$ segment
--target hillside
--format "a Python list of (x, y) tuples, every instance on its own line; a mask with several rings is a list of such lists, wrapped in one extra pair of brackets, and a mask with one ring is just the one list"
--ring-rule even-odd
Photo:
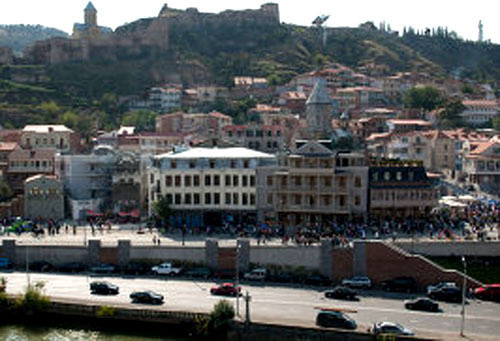
[(30, 46), (37, 41), (55, 37), (68, 37), (67, 33), (60, 30), (39, 25), (0, 25), (0, 46), (6, 47), (10, 47), (14, 53), (19, 55), (25, 47)]

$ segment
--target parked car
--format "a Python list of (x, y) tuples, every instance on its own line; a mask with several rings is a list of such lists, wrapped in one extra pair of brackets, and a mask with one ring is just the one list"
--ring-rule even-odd
[(369, 277), (363, 276), (354, 276), (354, 277), (347, 279), (343, 279), (341, 283), (344, 287), (345, 286), (353, 288), (360, 288), (367, 289), (371, 288), (372, 284), (371, 280)]
[(109, 295), (111, 294), (116, 295), (119, 293), (119, 287), (115, 285), (105, 281), (95, 281), (90, 283), (90, 290), (92, 294), (96, 294)]
[(336, 287), (330, 290), (326, 290), (324, 294), (326, 298), (340, 299), (349, 300), (354, 300), (356, 297), (357, 293), (353, 290), (348, 287), (344, 286), (336, 286)]
[(241, 287), (236, 287), (235, 284), (231, 283), (227, 282), (229, 283), (223, 283), (219, 285), (215, 286), (210, 289), (210, 293), (213, 295), (234, 296), (241, 295)]
[(474, 292), (474, 296), (479, 299), (483, 300), (500, 301), (500, 284), (487, 284), (489, 285), (484, 285), (475, 289)]
[(331, 280), (328, 278), (322, 275), (318, 274), (307, 275), (303, 280), (303, 283), (307, 285), (322, 286), (328, 286), (331, 284)]
[(417, 310), (424, 311), (435, 312), (439, 311), (439, 304), (430, 299), (426, 298), (419, 298), (411, 300), (405, 301), (405, 308), (411, 310)]
[(276, 274), (271, 276), (270, 279), (271, 281), (281, 283), (288, 283), (295, 282), (297, 277), (290, 273), (286, 273), (284, 272), (282, 273), (278, 273)]
[(29, 264), (29, 269), (30, 271), (39, 272), (49, 272), (54, 270), (54, 266), (50, 263), (46, 261), (42, 260), (43, 261), (36, 261)]
[(198, 267), (194, 268), (185, 272), (185, 275), (189, 277), (203, 278), (206, 279), (211, 277), (212, 275), (212, 271), (210, 268), (204, 267)]
[(103, 263), (93, 266), (90, 267), (90, 271), (96, 273), (111, 273), (115, 271), (116, 269), (115, 265), (110, 264), (106, 263)]
[(244, 278), (248, 280), (258, 280), (262, 281), (266, 279), (267, 277), (267, 270), (264, 268), (258, 268), (251, 270), (251, 271), (244, 274)]
[(6, 270), (7, 269), (11, 269), (13, 268), (13, 264), (11, 260), (8, 258), (4, 257), (0, 257), (0, 269)]
[(164, 298), (164, 296), (150, 290), (146, 290), (148, 291), (136, 291), (130, 294), (129, 298), (130, 297), (132, 301), (132, 303), (137, 303), (158, 304), (163, 304)]
[(413, 331), (407, 328), (406, 328), (399, 324), (391, 322), (377, 322), (379, 323), (375, 323), (372, 329), (373, 333), (377, 335), (380, 334), (405, 335), (406, 336), (414, 335)]
[(427, 286), (427, 293), (429, 293), (432, 291), (437, 290), (444, 287), (449, 288), (447, 287), (457, 288), (455, 282), (440, 282), (435, 284)]
[(220, 269), (215, 273), (215, 277), (219, 279), (232, 279), (236, 278), (236, 270), (232, 269)]
[(135, 262), (129, 262), (123, 269), (123, 273), (133, 275), (142, 275), (146, 274), (150, 272), (150, 268), (147, 264), (143, 263)]
[(85, 264), (78, 262), (68, 262), (70, 263), (65, 263), (57, 267), (58, 270), (62, 272), (67, 272), (74, 273), (86, 271), (87, 267)]
[(333, 309), (321, 309), (318, 313), (316, 317), (316, 325), (323, 327), (328, 327), (355, 330), (357, 326), (356, 322), (349, 316), (345, 314), (341, 311)]
[(383, 281), (381, 284), (382, 289), (386, 290), (387, 291), (394, 291), (405, 292), (409, 293), (414, 291), (416, 287), (416, 283), (414, 279), (411, 277), (402, 276), (389, 280)]
[(462, 302), (462, 290), (457, 287), (450, 287), (442, 286), (442, 287), (432, 290), (427, 294), (428, 297), (432, 299), (441, 301), (458, 303)]
[(171, 263), (163, 263), (158, 265), (151, 268), (151, 270), (154, 274), (159, 275), (171, 275), (171, 276), (180, 274), (182, 270), (182, 268), (178, 268), (174, 267)]

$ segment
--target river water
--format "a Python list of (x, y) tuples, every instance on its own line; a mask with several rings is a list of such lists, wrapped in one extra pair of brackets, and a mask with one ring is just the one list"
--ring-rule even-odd
[(185, 341), (189, 339), (164, 336), (154, 335), (154, 333), (148, 333), (141, 331), (141, 333), (131, 332), (124, 333), (116, 330), (101, 330), (85, 329), (58, 327), (49, 327), (25, 325), (6, 325), (0, 327), (0, 340), (5, 341), (156, 341), (160, 340), (177, 341)]

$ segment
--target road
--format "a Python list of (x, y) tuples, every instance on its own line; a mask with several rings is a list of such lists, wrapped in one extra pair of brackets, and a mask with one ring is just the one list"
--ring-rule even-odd
[[(375, 322), (385, 320), (397, 322), (414, 330), (418, 336), (438, 336), (443, 339), (458, 340), (461, 317), (460, 313), (461, 305), (457, 304), (440, 303), (442, 311), (438, 313), (430, 313), (404, 310), (402, 299), (410, 297), (400, 294), (391, 294), (374, 291), (361, 291), (360, 300), (353, 302), (325, 299), (322, 292), (325, 288), (301, 287), (282, 287), (259, 284), (243, 283), (243, 292), (248, 291), (252, 298), (250, 307), (251, 321), (313, 327), (316, 313), (315, 307), (343, 308), (354, 309), (357, 313), (350, 314), (357, 322), (360, 330), (365, 330)], [(161, 306), (142, 306), (146, 309), (156, 309), (201, 312), (210, 312), (215, 304), (221, 297), (210, 295), (210, 289), (215, 283), (211, 281), (197, 281), (167, 278), (116, 277), (29, 273), (30, 282), (44, 281), (45, 285), (45, 293), (55, 299), (123, 306), (131, 306), (129, 295), (132, 291), (149, 289), (165, 295), (165, 304)], [(500, 333), (500, 304), (496, 303), (471, 300), (466, 306), (466, 335), (473, 340), (497, 340)], [(120, 293), (116, 296), (91, 295), (89, 291), (89, 283), (96, 279), (110, 281), (120, 287)], [(3, 273), (7, 280), (7, 292), (13, 294), (22, 293), (26, 288), (28, 276), (23, 272)], [(244, 303), (240, 298), (240, 314), (244, 317)], [(234, 302), (236, 298), (227, 298)]]

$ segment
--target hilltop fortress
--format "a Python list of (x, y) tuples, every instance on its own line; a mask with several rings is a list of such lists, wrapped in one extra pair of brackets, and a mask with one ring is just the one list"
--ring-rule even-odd
[(163, 51), (167, 50), (169, 46), (169, 33), (173, 29), (181, 33), (186, 30), (195, 31), (207, 25), (214, 26), (266, 25), (280, 25), (278, 4), (272, 3), (263, 4), (260, 9), (239, 11), (227, 10), (217, 14), (200, 12), (195, 8), (190, 8), (184, 11), (170, 8), (165, 4), (156, 18), (141, 19), (117, 28), (114, 32), (108, 28), (97, 25), (97, 11), (90, 1), (84, 10), (84, 24), (74, 24), (72, 38), (65, 38), (59, 37), (37, 42), (35, 45), (25, 50), (24, 55), (26, 62), (34, 64), (54, 64), (71, 61), (80, 61), (98, 59), (117, 59), (118, 57), (137, 56), (142, 54), (145, 48)]

